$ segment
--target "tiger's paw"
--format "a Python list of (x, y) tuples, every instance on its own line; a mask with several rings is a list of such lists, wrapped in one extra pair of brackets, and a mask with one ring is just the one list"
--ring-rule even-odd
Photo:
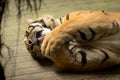
[(70, 39), (71, 36), (67, 34), (65, 34), (58, 32), (56, 34), (56, 31), (52, 32), (50, 34), (46, 35), (42, 43), (41, 50), (42, 54), (47, 57), (49, 58), (50, 57), (55, 57), (56, 55), (61, 49), (64, 45), (68, 44), (68, 42), (69, 42), (71, 38)]

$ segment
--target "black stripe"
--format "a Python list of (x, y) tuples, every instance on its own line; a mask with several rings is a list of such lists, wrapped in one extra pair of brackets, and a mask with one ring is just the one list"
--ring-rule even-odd
[(89, 27), (88, 28), (92, 34), (92, 38), (91, 36), (90, 41), (93, 40), (96, 34), (96, 32), (92, 29)]
[(76, 58), (73, 62), (74, 65), (77, 60), (76, 61)]
[(37, 20), (35, 21), (31, 23), (40, 23), (41, 21), (42, 20)]
[(41, 23), (43, 25), (41, 26), (47, 27), (47, 26), (43, 19), (39, 20), (37, 20), (31, 23)]
[(82, 59), (81, 61), (82, 63), (84, 66), (87, 62), (86, 53), (83, 51), (79, 51), (80, 55), (81, 53)]
[(49, 19), (53, 22), (55, 22), (53, 18)]
[(108, 59), (109, 59), (108, 53), (103, 50), (99, 50), (105, 54), (105, 58), (102, 60), (101, 64), (102, 64)]
[(103, 9), (102, 12), (105, 14), (103, 15), (107, 15), (107, 14)]
[(49, 19), (55, 24), (55, 20), (53, 18)]
[(42, 18), (41, 22), (43, 27), (47, 27), (48, 29), (48, 27)]
[(115, 22), (112, 22), (113, 27), (116, 28), (116, 32), (120, 31), (119, 30), (119, 24), (115, 19)]
[(25, 31), (25, 37), (28, 37), (30, 34), (28, 31)]
[(107, 33), (105, 31), (98, 39), (98, 40), (104, 37)]
[(66, 17), (67, 20), (69, 20), (69, 14), (67, 14)]
[(78, 32), (79, 32), (81, 37), (83, 40), (87, 40), (85, 33), (82, 32), (78, 30)]
[(35, 26), (28, 26), (33, 28), (31, 29), (30, 34), (35, 28)]
[[(73, 63), (74, 65), (77, 60), (76, 59), (76, 54), (72, 52), (73, 51), (68, 48), (68, 50), (70, 54), (70, 56), (72, 56), (75, 60), (74, 59)], [(72, 47), (72, 49), (73, 49), (73, 48)]]
[(114, 22), (112, 22), (113, 27), (115, 27), (116, 26)]
[(120, 26), (118, 22), (116, 22), (117, 30), (116, 32), (119, 32), (119, 28)]
[(61, 25), (62, 23), (62, 18), (59, 18)]
[(77, 46), (74, 46), (69, 50), (73, 51), (73, 49)]
[(75, 64), (76, 60), (77, 62), (76, 55), (76, 54), (71, 51), (73, 50), (68, 49), (68, 50), (70, 54), (74, 59), (75, 60), (71, 63)]
[(117, 27), (119, 27), (120, 26), (118, 22), (116, 22)]

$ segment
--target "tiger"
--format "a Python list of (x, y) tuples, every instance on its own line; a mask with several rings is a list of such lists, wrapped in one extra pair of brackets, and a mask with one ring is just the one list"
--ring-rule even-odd
[[(42, 36), (44, 36), (56, 27), (61, 24), (65, 21), (74, 16), (77, 14), (87, 12), (89, 11), (79, 11), (81, 12), (75, 11), (77, 12), (73, 12), (70, 14), (68, 15), (67, 13), (65, 16), (58, 18), (57, 19), (50, 15), (43, 15), (38, 18), (34, 20), (30, 19), (27, 20), (27, 28), (25, 32), (25, 36), (24, 43), (29, 53), (31, 53), (31, 55), (35, 58), (44, 58), (44, 56), (42, 56), (41, 51), (41, 49), (39, 48), (41, 44), (44, 37)], [(42, 39), (38, 41), (39, 40), (36, 38)], [(70, 15), (71, 17), (68, 16)], [(40, 37), (42, 38), (39, 38)]]
[[(72, 12), (63, 17), (62, 19), (63, 20), (59, 19), (56, 20), (56, 24), (57, 24), (49, 33), (45, 34), (44, 39), (43, 37), (42, 43), (39, 39), (38, 44), (40, 45), (38, 49), (42, 56), (49, 58), (51, 60), (59, 67), (63, 70), (70, 71), (92, 71), (96, 70), (103, 69), (115, 66), (120, 64), (120, 20), (120, 13), (118, 12), (110, 12), (102, 10), (103, 11), (78, 11)], [(38, 32), (40, 31), (36, 28), (37, 29), (32, 32), (32, 36), (31, 40), (34, 42), (33, 39), (37, 39), (33, 37), (36, 33), (34, 32), (38, 31)], [(59, 21), (57, 22), (57, 20), (59, 20)], [(59, 23), (59, 22), (62, 22), (62, 23)]]

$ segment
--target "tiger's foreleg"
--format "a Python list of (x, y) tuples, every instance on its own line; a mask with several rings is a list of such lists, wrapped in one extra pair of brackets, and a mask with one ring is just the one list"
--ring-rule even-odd
[[(103, 19), (92, 21), (87, 23), (85, 22), (80, 22), (83, 20), (77, 20), (69, 22), (67, 22), (55, 28), (51, 33), (46, 36), (42, 44), (42, 47), (41, 47), (43, 55), (51, 55), (53, 54), (64, 45), (68, 45), (68, 41), (69, 42), (74, 39), (79, 42), (79, 44), (83, 45), (90, 44), (94, 42), (95, 43), (100, 43), (102, 41), (106, 41), (110, 43), (111, 37), (114, 36), (115, 38), (114, 37), (113, 41), (117, 40), (117, 42), (119, 38), (118, 34), (120, 33), (120, 25), (118, 21), (111, 20), (107, 20), (106, 22), (106, 17), (105, 19), (101, 20)], [(116, 34), (117, 36), (117, 37), (115, 36)]]
[(111, 13), (109, 14), (104, 14), (100, 12), (95, 12), (97, 13), (91, 13), (86, 15), (82, 18), (80, 17), (76, 17), (69, 20), (60, 25), (50, 32), (45, 38), (42, 44), (41, 50), (43, 55), (48, 57), (54, 61), (57, 64), (63, 68), (68, 69), (79, 70), (83, 71), (100, 69), (103, 68), (113, 66), (120, 63), (120, 40), (120, 18), (115, 15)]

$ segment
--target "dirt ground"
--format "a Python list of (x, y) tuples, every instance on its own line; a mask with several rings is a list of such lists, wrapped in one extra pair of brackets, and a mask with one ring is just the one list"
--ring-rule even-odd
[[(6, 49), (4, 48), (2, 52), (3, 56), (4, 54), (3, 62), (2, 62), (5, 67), (6, 80), (120, 80), (120, 66), (115, 67), (110, 69), (99, 71), (94, 72), (76, 73), (63, 72), (59, 71), (55, 65), (44, 65), (40, 64), (32, 58), (30, 54), (27, 51), (25, 47), (23, 42), (24, 38), (24, 34), (27, 24), (26, 25), (26, 20), (31, 18), (34, 19), (37, 17), (34, 12), (24, 12), (22, 17), (20, 26), (18, 26), (18, 20), (16, 17), (17, 12), (14, 4), (16, 3), (12, 0), (10, 0), (10, 10), (9, 15), (3, 22), (3, 32), (4, 36), (3, 39), (8, 46), (10, 46), (13, 51), (13, 53), (8, 56), (9, 55)], [(50, 14), (56, 17), (59, 17), (64, 15), (72, 11), (81, 10), (97, 10), (116, 11), (120, 11), (120, 0), (43, 0), (42, 6), (40, 12), (39, 10), (39, 15), (48, 14)], [(18, 29), (20, 29), (19, 34), (18, 33)], [(5, 64), (7, 61), (7, 65), (5, 66)], [(17, 41), (17, 40), (19, 40), (18, 44)]]

